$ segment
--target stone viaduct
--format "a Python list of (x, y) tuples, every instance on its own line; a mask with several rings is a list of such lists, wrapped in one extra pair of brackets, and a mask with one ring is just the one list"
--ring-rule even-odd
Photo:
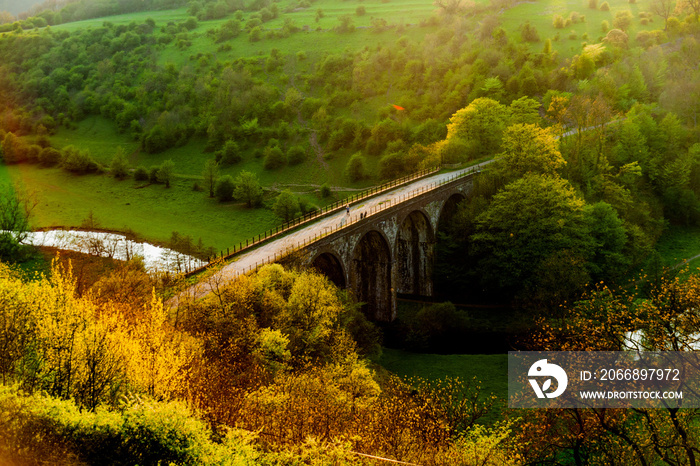
[[(392, 206), (327, 235), (303, 248), (307, 263), (327, 276), (339, 287), (351, 290), (359, 302), (365, 303), (364, 310), (367, 316), (377, 321), (392, 321), (396, 315), (396, 294), (433, 296), (432, 274), (437, 233), (455, 212), (457, 203), (468, 196), (472, 188), (474, 173), (456, 179), (403, 201), (399, 200)], [(355, 209), (362, 211), (361, 205)]]

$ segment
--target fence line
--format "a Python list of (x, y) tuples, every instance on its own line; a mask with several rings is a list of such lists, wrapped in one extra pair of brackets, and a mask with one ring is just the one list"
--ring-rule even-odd
[(398, 200), (390, 199), (383, 203), (370, 208), (366, 214), (361, 218), (357, 215), (351, 216), (347, 222), (342, 222), (325, 228), (323, 233), (315, 233), (313, 237), (304, 238), (303, 241), (299, 241), (280, 252), (276, 252), (259, 261), (235, 272), (231, 277), (232, 281), (240, 276), (254, 271), (267, 264), (276, 262), (331, 234), (365, 219), (369, 216), (388, 209), (398, 204), (417, 197), (426, 192), (449, 183), (457, 179), (478, 173), (482, 170), (478, 167), (471, 168), (471, 170), (456, 174), (444, 180), (431, 183), (429, 185), (418, 188), (400, 196)]

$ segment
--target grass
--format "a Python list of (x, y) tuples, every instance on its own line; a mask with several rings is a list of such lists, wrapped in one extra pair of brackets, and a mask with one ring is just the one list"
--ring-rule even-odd
[(200, 237), (205, 245), (224, 250), (233, 244), (257, 234), (280, 223), (269, 209), (248, 209), (238, 204), (221, 204), (201, 193), (192, 191), (190, 179), (176, 178), (169, 190), (160, 185), (144, 186), (131, 180), (118, 181), (110, 177), (97, 175), (76, 176), (55, 168), (42, 168), (32, 165), (7, 166), (0, 174), (0, 182), (12, 181), (34, 193), (38, 202), (33, 214), (32, 223), (35, 228), (42, 228), (79, 226), (92, 213), (99, 227), (110, 230), (132, 232), (142, 239), (161, 244), (166, 243), (173, 231), (190, 236), (196, 241)]
[[(631, 4), (624, 0), (608, 0), (610, 11), (600, 11), (600, 6), (605, 0), (598, 0), (598, 9), (589, 9), (587, 0), (553, 0), (545, 4), (538, 2), (523, 2), (505, 12), (502, 16), (502, 27), (512, 35), (519, 35), (518, 29), (526, 20), (537, 29), (541, 42), (530, 45), (532, 52), (540, 52), (547, 38), (552, 39), (552, 49), (557, 51), (561, 57), (571, 57), (582, 52), (583, 43), (591, 44), (599, 43), (606, 34), (602, 32), (601, 24), (605, 19), (609, 23), (610, 29), (614, 28), (613, 21), (617, 12), (627, 10), (632, 11), (633, 19), (630, 28), (626, 31), (630, 39), (630, 46), (633, 46), (636, 35), (641, 30), (663, 29), (663, 20), (657, 16), (646, 26), (640, 24), (639, 12), (649, 11), (650, 2), (646, 0)], [(556, 29), (553, 25), (553, 19), (555, 15), (560, 15), (566, 20), (573, 11), (585, 16), (585, 22), (580, 22), (561, 29)], [(571, 33), (576, 34), (576, 39), (568, 38)], [(560, 39), (555, 42), (554, 37), (559, 34)], [(581, 38), (585, 34), (589, 35), (587, 39)]]
[[(671, 267), (700, 254), (700, 227), (696, 226), (688, 226), (672, 225), (667, 228), (659, 239), (656, 245), (656, 249), (661, 256), (665, 266)], [(696, 269), (700, 264), (700, 257), (688, 262), (692, 269)]]
[(447, 376), (470, 380), (474, 378), (480, 382), (482, 398), (494, 395), (501, 401), (495, 406), (495, 410), (485, 417), (484, 421), (490, 423), (498, 420), (507, 400), (508, 392), (508, 367), (507, 354), (491, 354), (487, 355), (475, 354), (459, 354), (445, 355), (412, 353), (396, 349), (384, 348), (378, 363), (386, 369), (400, 376), (409, 377), (418, 376), (425, 379), (434, 380)]

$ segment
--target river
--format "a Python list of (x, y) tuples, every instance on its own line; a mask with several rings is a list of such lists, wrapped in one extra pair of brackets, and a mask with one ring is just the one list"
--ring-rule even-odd
[(160, 272), (164, 271), (176, 273), (192, 270), (206, 263), (192, 256), (186, 255), (173, 250), (153, 245), (149, 243), (130, 240), (126, 236), (114, 233), (76, 230), (49, 230), (43, 231), (30, 232), (23, 243), (29, 245), (51, 247), (90, 254), (122, 260), (128, 260), (136, 256), (141, 256), (144, 260), (145, 267), (150, 272)]

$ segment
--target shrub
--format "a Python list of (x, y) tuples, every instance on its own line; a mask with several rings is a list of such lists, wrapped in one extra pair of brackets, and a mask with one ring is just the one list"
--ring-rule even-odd
[(296, 165), (301, 163), (305, 160), (306, 156), (306, 150), (301, 146), (293, 146), (288, 149), (287, 154), (287, 163), (290, 165)]
[(129, 166), (128, 162), (122, 148), (119, 148), (113, 158), (110, 165), (110, 171), (113, 176), (118, 179), (123, 179), (128, 176)]
[(600, 6), (600, 11), (609, 11), (610, 9), (608, 2), (603, 2)]
[(367, 177), (365, 165), (365, 160), (363, 156), (359, 152), (352, 155), (347, 164), (345, 169), (346, 175), (351, 181), (355, 182), (363, 179)]
[(43, 149), (39, 155), (39, 161), (42, 165), (47, 166), (52, 166), (60, 163), (61, 159), (61, 153), (57, 150), (51, 147), (47, 147)]
[(148, 178), (150, 183), (158, 183), (158, 177), (159, 167), (157, 166), (152, 166), (149, 170), (149, 176)]
[(215, 153), (215, 158), (217, 162), (224, 166), (234, 164), (240, 162), (242, 159), (238, 144), (232, 140), (227, 140), (224, 145), (223, 148)]
[(521, 34), (523, 41), (528, 42), (539, 42), (540, 38), (538, 33), (535, 27), (526, 22), (521, 27)]
[(331, 190), (330, 186), (326, 183), (324, 183), (320, 188), (320, 194), (322, 198), (327, 198), (331, 196)]
[(606, 20), (605, 20), (601, 22), (601, 29), (603, 33), (607, 33), (609, 31), (610, 27), (609, 22)]
[(359, 16), (364, 16), (366, 13), (366, 8), (363, 6), (361, 5), (356, 8), (356, 15)]
[(64, 148), (61, 165), (67, 171), (80, 174), (97, 171), (98, 166), (87, 150), (80, 150), (71, 145)]
[(145, 181), (149, 180), (149, 173), (145, 166), (140, 166), (135, 169), (134, 174), (134, 180), (137, 181)]
[(589, 8), (594, 10), (597, 9), (597, 0), (589, 0), (588, 5)]
[(229, 175), (225, 175), (218, 180), (215, 187), (215, 197), (221, 202), (225, 202), (233, 200), (233, 194), (236, 186), (233, 178)]
[(564, 28), (564, 20), (562, 16), (560, 15), (555, 15), (553, 19), (553, 26), (558, 29), (560, 29)]
[(271, 170), (279, 168), (285, 165), (285, 159), (284, 154), (281, 149), (277, 146), (270, 147), (268, 146), (265, 150), (265, 156), (263, 165), (265, 169)]

